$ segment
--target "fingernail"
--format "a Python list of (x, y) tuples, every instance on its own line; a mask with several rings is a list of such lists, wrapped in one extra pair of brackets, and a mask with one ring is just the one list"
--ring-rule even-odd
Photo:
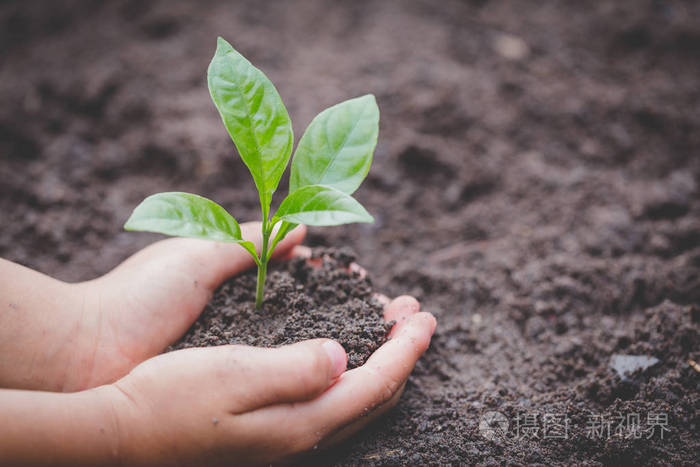
[(431, 318), (431, 322), (432, 326), (431, 327), (431, 335), (434, 334), (435, 330), (436, 330), (437, 322), (436, 318), (431, 314), (430, 313)]
[(296, 247), (295, 245), (293, 252), (295, 257), (298, 257), (307, 259), (311, 258), (312, 252), (311, 248), (308, 247), (303, 245), (297, 245)]
[(346, 352), (340, 344), (332, 340), (328, 340), (322, 345), (329, 357), (332, 364), (333, 372), (333, 378), (337, 378), (345, 371), (347, 364), (347, 359)]
[(410, 314), (414, 314), (418, 312), (420, 308), (420, 304), (413, 296), (404, 295), (396, 298), (397, 302), (398, 300), (401, 305), (400, 306)]

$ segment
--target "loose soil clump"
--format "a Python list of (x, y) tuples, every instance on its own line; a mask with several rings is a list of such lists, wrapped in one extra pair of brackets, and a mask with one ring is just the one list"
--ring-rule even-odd
[(221, 285), (201, 315), (184, 337), (169, 350), (185, 348), (233, 344), (273, 347), (316, 338), (329, 338), (337, 340), (345, 349), (348, 355), (348, 370), (360, 366), (385, 341), (393, 323), (383, 321), (383, 306), (374, 298), (370, 280), (359, 273), (349, 271), (355, 256), (347, 249), (314, 249), (310, 262), (304, 258), (297, 258), (271, 265), (263, 308), (255, 310), (256, 271), (252, 270), (233, 278)]

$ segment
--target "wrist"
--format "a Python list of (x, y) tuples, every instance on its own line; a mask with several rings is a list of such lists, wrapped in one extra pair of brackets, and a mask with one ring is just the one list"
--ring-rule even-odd
[(122, 379), (114, 383), (96, 388), (88, 392), (93, 392), (106, 426), (104, 436), (109, 442), (105, 447), (108, 454), (108, 465), (156, 465), (152, 460), (158, 457), (152, 446), (153, 439), (149, 435), (150, 431), (147, 426), (150, 420), (148, 407), (137, 403), (134, 397), (129, 391), (129, 383)]
[(104, 459), (101, 463), (108, 465), (127, 465), (128, 451), (126, 431), (129, 425), (125, 421), (125, 412), (124, 395), (113, 385), (105, 385), (82, 392), (94, 407), (95, 412), (101, 422), (99, 431), (102, 442), (101, 451)]
[(123, 461), (121, 443), (121, 428), (117, 413), (118, 407), (112, 404), (113, 399), (107, 386), (86, 391), (68, 394), (37, 391), (15, 390), (0, 390), (0, 419), (13, 421), (0, 424), (0, 465), (63, 465), (78, 466), (101, 465), (120, 465)]
[(0, 296), (10, 304), (0, 315), (0, 387), (61, 391), (65, 389), (67, 380), (73, 373), (69, 363), (76, 356), (75, 349), (79, 339), (82, 309), (72, 286), (11, 262), (0, 260)]

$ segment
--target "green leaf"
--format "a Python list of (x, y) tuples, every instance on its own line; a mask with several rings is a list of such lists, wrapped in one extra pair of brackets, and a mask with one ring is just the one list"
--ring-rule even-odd
[(286, 109), (277, 91), (269, 79), (222, 38), (218, 38), (217, 49), (208, 69), (208, 84), (211, 96), (238, 151), (252, 175), (260, 195), (264, 217), (268, 213), (272, 194), (276, 189), (289, 160), (293, 144), (293, 134), (291, 122)]
[(364, 96), (348, 100), (324, 110), (313, 119), (300, 140), (292, 161), (290, 183), (290, 193), (301, 187), (311, 185), (321, 185), (330, 186), (350, 195), (361, 185), (369, 170), (378, 136), (379, 108), (373, 95), (369, 94)]
[(291, 193), (284, 199), (272, 221), (281, 220), (293, 223), (315, 226), (328, 226), (359, 222), (370, 223), (374, 221), (372, 217), (359, 202), (343, 192), (332, 187), (317, 185), (311, 185), (300, 188)]
[(256, 258), (256, 253), (254, 243), (242, 239), (240, 226), (234, 218), (222, 207), (212, 201), (197, 195), (180, 192), (166, 192), (149, 196), (136, 207), (124, 226), (125, 230), (154, 232), (174, 236), (197, 238), (225, 242), (231, 242), (238, 243)]
[(295, 228), (299, 224), (282, 221), (281, 220), (279, 228), (268, 250), (267, 260), (270, 259), (278, 243), (283, 240), (288, 233)]

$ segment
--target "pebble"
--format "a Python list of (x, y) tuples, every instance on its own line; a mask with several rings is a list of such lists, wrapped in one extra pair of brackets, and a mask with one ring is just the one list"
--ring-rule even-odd
[(496, 52), (504, 58), (511, 60), (520, 60), (526, 57), (530, 51), (528, 44), (522, 38), (509, 34), (499, 34), (494, 40), (493, 45)]
[(616, 354), (611, 357), (610, 366), (613, 369), (617, 372), (621, 379), (626, 380), (627, 376), (638, 370), (644, 370), (658, 363), (660, 361), (656, 358), (651, 356), (641, 355), (632, 355)]

